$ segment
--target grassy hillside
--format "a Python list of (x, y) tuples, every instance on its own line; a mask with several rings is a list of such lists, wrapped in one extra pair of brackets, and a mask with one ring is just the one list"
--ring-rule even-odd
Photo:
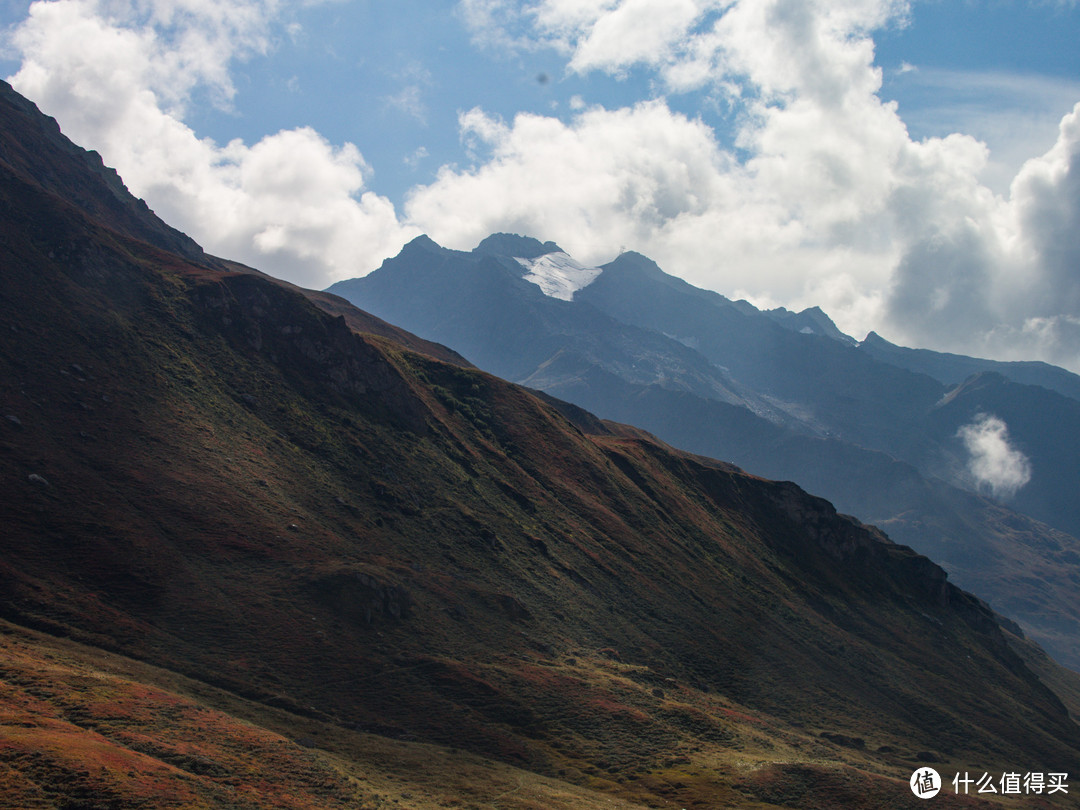
[(0, 613), (4, 617), (0, 794), (7, 803), (70, 806), (387, 806), (569, 807), (610, 806), (915, 807), (906, 779), (919, 762), (956, 769), (1080, 771), (1080, 734), (1061, 701), (1021, 659), (984, 605), (949, 584), (936, 565), (789, 485), (754, 478), (723, 464), (674, 451), (637, 430), (598, 421), (471, 368), (354, 329), (295, 290), (216, 259), (202, 263), (133, 239), (9, 165), (0, 165), (0, 481)]

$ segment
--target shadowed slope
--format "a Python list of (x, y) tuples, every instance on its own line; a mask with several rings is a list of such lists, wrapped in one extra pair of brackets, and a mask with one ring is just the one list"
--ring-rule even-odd
[(0, 159), (9, 171), (80, 207), (90, 215), (122, 234), (139, 239), (197, 262), (213, 262), (191, 238), (165, 224), (141, 200), (133, 197), (114, 170), (104, 165), (98, 153), (84, 150), (74, 145), (62, 134), (56, 120), (41, 114), (35, 105), (14, 91), (8, 83), (0, 81)]
[[(788, 484), (763, 481), (722, 464), (674, 451), (637, 430), (597, 423), (487, 374), (411, 351), (386, 338), (356, 333), (298, 292), (253, 274), (187, 260), (121, 234), (5, 167), (0, 179), (2, 289), (0, 293), (0, 526), (0, 610), (8, 620), (123, 653), (318, 724), (461, 748), (634, 802), (821, 807), (846, 783), (846, 806), (910, 805), (905, 779), (922, 755), (960, 766), (1076, 771), (1080, 738), (1063, 705), (1011, 649), (991, 613), (929, 561)], [(3, 748), (7, 778), (36, 783), (32, 766)], [(150, 780), (158, 766), (121, 753), (135, 781)], [(60, 748), (71, 761), (97, 762), (74, 737)], [(68, 765), (45, 772), (53, 785)]]

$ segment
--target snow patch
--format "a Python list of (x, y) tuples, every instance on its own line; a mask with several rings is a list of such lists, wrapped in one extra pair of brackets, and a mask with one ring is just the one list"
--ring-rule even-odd
[(537, 285), (545, 295), (567, 301), (572, 301), (575, 292), (587, 286), (601, 274), (601, 268), (582, 265), (564, 252), (552, 252), (533, 259), (515, 258), (528, 272), (522, 278)]

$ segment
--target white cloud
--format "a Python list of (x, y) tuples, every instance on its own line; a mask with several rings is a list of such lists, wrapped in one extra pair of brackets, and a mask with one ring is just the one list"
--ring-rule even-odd
[(211, 252), (248, 263), (306, 285), (322, 287), (336, 279), (364, 272), (395, 251), (416, 231), (400, 224), (391, 202), (364, 188), (369, 168), (354, 145), (333, 146), (310, 127), (278, 132), (248, 146), (237, 139), (223, 146), (199, 137), (182, 121), (185, 109), (195, 93), (207, 92), (225, 106), (234, 94), (229, 65), (269, 47), (270, 25), (277, 11), (277, 0), (184, 0), (146, 4), (84, 0), (56, 0), (33, 3), (29, 16), (14, 32), (12, 42), (24, 59), (11, 84), (60, 121), (66, 134), (78, 143), (99, 150), (136, 195), (144, 197), (167, 222), (191, 234)]
[[(468, 140), (488, 143), (489, 157), (473, 169), (445, 168), (433, 186), (413, 191), (406, 210), (424, 228), (460, 246), (493, 229), (525, 230), (581, 251), (585, 261), (602, 261), (615, 244), (637, 248), (693, 283), (793, 307), (821, 305), (852, 335), (874, 329), (907, 344), (1000, 357), (1037, 357), (1080, 370), (1080, 263), (1076, 112), (1064, 119), (1058, 142), (1045, 156), (1025, 164), (1005, 196), (1002, 158), (995, 159), (985, 143), (960, 131), (914, 141), (894, 104), (881, 100), (882, 72), (874, 63), (873, 33), (888, 25), (905, 25), (911, 10), (908, 0), (625, 0), (540, 0), (513, 19), (516, 26), (531, 17), (536, 44), (557, 42), (566, 52), (570, 71), (622, 74), (634, 67), (655, 71), (670, 92), (719, 87), (738, 106), (737, 159), (700, 123), (674, 113), (661, 100), (622, 110), (588, 109), (567, 123), (521, 115), (508, 125), (475, 110), (460, 122)], [(992, 82), (1044, 109), (1077, 90), (1071, 85), (997, 76)], [(988, 78), (953, 77), (957, 93)], [(949, 80), (905, 67), (904, 72), (927, 82)], [(476, 214), (470, 222), (455, 211), (454, 199)], [(985, 184), (996, 171), (998, 193)]]
[[(1039, 358), (1080, 371), (1080, 261), (1080, 104), (1061, 121), (1057, 143), (1043, 156), (1028, 161), (1015, 178), (1008, 201), (971, 182), (974, 166), (962, 174), (968, 178), (966, 186), (960, 177), (935, 189), (928, 186), (926, 195), (905, 201), (907, 207), (918, 210), (917, 219), (937, 215), (937, 227), (922, 226), (908, 238), (903, 256), (895, 271), (886, 314), (894, 329), (913, 343), (917, 340), (959, 351), (1005, 359)], [(956, 157), (943, 162), (954, 168), (960, 164)], [(933, 175), (948, 178), (944, 166)]]
[(1012, 181), (1023, 164), (1033, 156), (1044, 153), (1053, 145), (1059, 121), (1080, 100), (1080, 81), (1032, 74), (947, 70), (938, 68), (902, 69), (890, 83), (889, 90), (919, 97), (919, 103), (904, 114), (905, 123), (918, 136), (942, 136), (954, 132), (967, 133), (986, 143), (991, 152), (980, 180), (996, 193), (1007, 195)]
[(419, 165), (423, 161), (429, 156), (429, 152), (427, 148), (423, 146), (420, 146), (413, 152), (403, 158), (403, 162), (411, 169), (415, 170)]
[(1024, 249), (1036, 258), (1039, 270), (1036, 282), (1037, 306), (1043, 315), (1080, 312), (1080, 230), (1077, 226), (1080, 222), (1080, 102), (1062, 121), (1057, 142), (1045, 155), (1027, 162), (1018, 175), (1012, 187), (1012, 198)]
[(873, 46), (866, 34), (890, 21), (903, 21), (909, 9), (909, 0), (636, 0), (595, 0), (585, 3), (562, 0), (540, 0), (529, 11), (541, 42), (558, 43), (571, 53), (568, 68), (579, 73), (600, 70), (618, 74), (637, 64), (657, 68), (673, 90), (685, 90), (712, 82), (725, 83), (735, 75), (749, 76), (759, 89), (770, 94), (793, 89), (803, 81), (804, 54), (828, 47), (826, 59), (818, 59), (814, 75), (821, 79), (824, 67), (840, 65), (837, 54), (849, 49), (857, 61), (863, 60), (859, 52)]
[(459, 0), (457, 7), (459, 15), (471, 33), (473, 42), (479, 46), (507, 51), (528, 50), (535, 50), (542, 47), (558, 47), (558, 43), (549, 40), (539, 41), (528, 30), (528, 18), (517, 0)]
[(384, 100), (387, 105), (410, 117), (423, 126), (427, 126), (427, 107), (423, 97), (426, 89), (432, 85), (432, 76), (429, 70), (420, 62), (412, 61), (399, 70), (391, 73), (395, 80), (401, 83), (401, 89), (395, 94), (387, 96)]
[(108, 93), (121, 84), (129, 91), (136, 89), (152, 92), (167, 109), (180, 113), (196, 85), (208, 89), (218, 105), (227, 105), (235, 93), (228, 68), (232, 59), (266, 51), (269, 45), (267, 21), (276, 15), (278, 0), (243, 0), (221, 3), (210, 0), (164, 0), (160, 2), (125, 2), (121, 0), (99, 4), (82, 0), (59, 0), (55, 2), (34, 2), (29, 9), (29, 17), (14, 34), (14, 43), (25, 59), (22, 72), (29, 72), (56, 92), (63, 85), (70, 85), (73, 92), (100, 102), (108, 101)]
[(663, 102), (643, 102), (632, 108), (611, 111), (596, 107), (581, 112), (570, 125), (546, 116), (521, 114), (509, 125), (475, 108), (459, 117), (463, 136), (481, 164), (467, 171), (444, 166), (433, 185), (414, 189), (405, 205), (410, 221), (420, 223), (436, 240), (452, 246), (469, 247), (497, 228), (558, 236), (575, 257), (586, 262), (611, 259), (611, 244), (653, 244), (675, 230), (734, 198), (731, 158), (718, 147), (712, 132), (704, 124), (671, 112)]
[(422, 125), (427, 125), (427, 114), (425, 105), (422, 98), (423, 90), (419, 85), (406, 85), (396, 94), (386, 97), (386, 103), (400, 112), (412, 118)]
[[(576, 38), (569, 66), (572, 71), (585, 72), (595, 69), (617, 72), (636, 64), (659, 66), (670, 60), (670, 50), (687, 41), (690, 29), (704, 13), (720, 5), (712, 0), (624, 0), (616, 6), (605, 10), (588, 24), (586, 35)], [(575, 18), (567, 12), (565, 3), (546, 3), (538, 12), (538, 20), (546, 27), (565, 31)]]
[(970, 456), (967, 467), (978, 488), (998, 498), (1010, 498), (1031, 480), (1031, 463), (1025, 455), (1010, 444), (1007, 427), (1004, 421), (992, 415), (981, 414), (971, 423), (960, 428), (957, 435), (963, 442)]

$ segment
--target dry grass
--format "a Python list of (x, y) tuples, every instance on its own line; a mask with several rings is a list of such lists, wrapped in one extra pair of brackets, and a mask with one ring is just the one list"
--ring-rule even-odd
[[(650, 807), (721, 808), (921, 807), (905, 790), (911, 763), (898, 761), (891, 767), (863, 751), (844, 749), (769, 717), (752, 716), (723, 698), (676, 685), (661, 697), (647, 684), (652, 674), (599, 657), (569, 665), (525, 666), (518, 674), (593, 698), (582, 704), (610, 734), (605, 751), (588, 750), (590, 742), (567, 726), (565, 739), (550, 741), (554, 773), (546, 776), (480, 757), (458, 748), (390, 739), (273, 709), (157, 667), (3, 623), (0, 638), (0, 807), (210, 808), (504, 808), (570, 810), (583, 807), (622, 810)], [(633, 724), (666, 725), (671, 733), (665, 755), (629, 761), (625, 753), (635, 745)], [(986, 803), (941, 795), (938, 806), (977, 807)], [(1005, 801), (1002, 806), (1058, 806), (1062, 803)]]
[(559, 808), (604, 807), (631, 810), (639, 805), (447, 747), (388, 739), (290, 715), (155, 667), (3, 623), (0, 640), (0, 806), (14, 808), (84, 805), (121, 808), (152, 807), (355, 808)]

